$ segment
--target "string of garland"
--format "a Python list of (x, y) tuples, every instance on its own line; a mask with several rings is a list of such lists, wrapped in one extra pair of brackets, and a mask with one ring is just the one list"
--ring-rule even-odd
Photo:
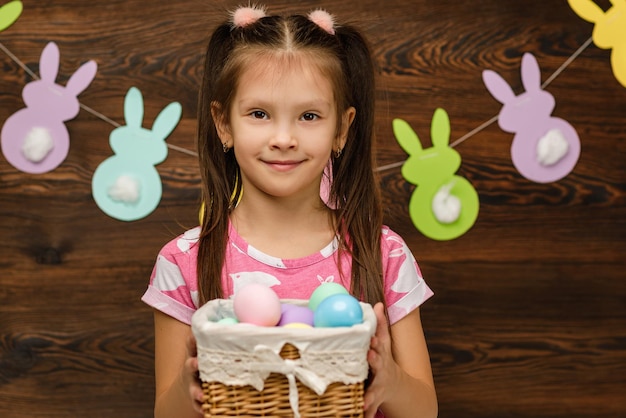
[[(545, 88), (557, 78), (592, 42), (592, 36), (587, 40), (556, 70), (546, 80), (541, 87)], [(490, 126), (498, 120), (498, 116), (496, 115), (461, 137), (449, 145), (454, 148), (473, 136)], [(39, 80), (38, 76), (4, 45), (0, 41), (0, 49), (13, 61), (25, 71), (32, 79)], [(116, 128), (121, 126), (120, 124), (92, 108), (80, 103), (80, 107), (84, 110), (105, 122), (110, 124)], [(169, 143), (167, 145), (170, 149), (196, 157), (198, 156), (197, 152)], [(377, 167), (376, 171), (380, 172), (392, 169), (403, 165), (405, 160)]]

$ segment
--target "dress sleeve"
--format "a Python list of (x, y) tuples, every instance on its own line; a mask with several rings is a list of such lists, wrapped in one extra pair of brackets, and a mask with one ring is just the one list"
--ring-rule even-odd
[(434, 294), (424, 280), (418, 265), (411, 251), (400, 236), (385, 226), (382, 233), (381, 243), (383, 262), (385, 299), (387, 304), (390, 324), (395, 323), (414, 310)]
[(148, 288), (142, 298), (146, 304), (186, 324), (190, 324), (192, 315), (198, 307), (198, 298), (196, 269), (197, 251), (197, 234), (193, 234), (195, 230), (191, 230), (166, 244), (159, 253), (152, 272)]

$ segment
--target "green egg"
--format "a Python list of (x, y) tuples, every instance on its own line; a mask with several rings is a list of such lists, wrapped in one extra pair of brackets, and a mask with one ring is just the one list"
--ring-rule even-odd
[(219, 324), (231, 325), (232, 324), (237, 324), (240, 322), (235, 318), (230, 317), (227, 317), (223, 318), (216, 322)]
[(349, 294), (348, 290), (345, 287), (338, 283), (329, 282), (327, 283), (323, 283), (313, 291), (309, 300), (309, 308), (313, 311), (315, 311), (319, 304), (325, 299), (330, 296), (337, 294)]

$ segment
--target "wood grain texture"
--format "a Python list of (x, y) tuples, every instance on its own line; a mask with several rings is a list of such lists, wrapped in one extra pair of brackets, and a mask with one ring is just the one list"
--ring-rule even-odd
[[(427, 239), (414, 228), (407, 207), (415, 186), (405, 182), (398, 167), (381, 171), (387, 223), (407, 240), (436, 296), (421, 308), (443, 418), (562, 417), (598, 418), (626, 416), (626, 127), (626, 89), (616, 81), (609, 64), (610, 51), (591, 45), (547, 89), (557, 100), (553, 115), (567, 120), (577, 131), (583, 144), (580, 160), (572, 173), (559, 182), (542, 185), (526, 181), (511, 164), (510, 146), (513, 136), (492, 124), (456, 147), (464, 160), (458, 174), (468, 178), (478, 192), (481, 204), (478, 222), (463, 237), (443, 243)], [(91, 198), (91, 178), (96, 167), (112, 153), (107, 138), (113, 127), (82, 109), (77, 118), (66, 123), (72, 140), (68, 159), (54, 171), (40, 175), (23, 174), (0, 157), (0, 416), (5, 418), (89, 416), (96, 418), (136, 418), (153, 416), (153, 335), (151, 310), (140, 302), (158, 251), (164, 243), (196, 223), (199, 194), (198, 165), (194, 158), (174, 150), (158, 168), (163, 182), (163, 200), (150, 217), (128, 224), (104, 216)], [(360, 25), (370, 40), (378, 68), (377, 157), (380, 166), (402, 162), (407, 158), (393, 137), (390, 120), (399, 116), (410, 123), (426, 145), (430, 140), (430, 121), (437, 106), (449, 112), (453, 142), (499, 113), (499, 105), (482, 84), (481, 71), (488, 68), (499, 72), (519, 94), (522, 90), (519, 67), (524, 52), (536, 55), (544, 81), (591, 36), (593, 25), (578, 18), (565, 2), (480, 0), (475, 2), (400, 0), (331, 1), (298, 1), (296, 12), (323, 6), (343, 20)], [(132, 85), (144, 93), (146, 127), (169, 102), (178, 101), (183, 105), (183, 118), (167, 142), (193, 151), (198, 94), (204, 48), (210, 31), (238, 1), (41, 0), (25, 1), (21, 19), (0, 35), (0, 41), (37, 73), (39, 56), (47, 41), (57, 42), (62, 56), (58, 82), (63, 83), (85, 61), (95, 59), (99, 67), (95, 80), (80, 96), (81, 103), (123, 124), (123, 97)], [(0, 53), (0, 122), (24, 106), (20, 92), (30, 77), (6, 55)], [(267, 1), (272, 12), (294, 11), (294, 1)], [(609, 0), (597, 2), (608, 10)]]

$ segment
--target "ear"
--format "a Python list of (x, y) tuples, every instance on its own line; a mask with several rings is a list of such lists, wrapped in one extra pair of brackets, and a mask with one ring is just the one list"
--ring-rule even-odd
[(402, 119), (394, 119), (392, 122), (392, 126), (395, 138), (403, 150), (410, 156), (419, 155), (423, 149), (418, 136), (408, 123)]
[(176, 102), (172, 102), (163, 109), (156, 118), (153, 124), (152, 129), (153, 134), (158, 138), (164, 140), (170, 135), (179, 122), (182, 114), (182, 107), (180, 103)]
[(539, 66), (537, 61), (533, 54), (529, 53), (525, 53), (522, 58), (521, 71), (522, 83), (526, 91), (534, 91), (541, 90), (541, 74)]
[(221, 104), (217, 102), (211, 102), (211, 115), (213, 119), (218, 135), (222, 142), (224, 144), (228, 147), (231, 147), (233, 142), (231, 133), (230, 126), (227, 122), (226, 116)]
[(57, 45), (53, 42), (49, 42), (44, 48), (41, 55), (40, 60), (40, 75), (41, 79), (51, 83), (54, 83), (57, 77), (59, 67), (60, 59), (60, 52)]
[[(590, 0), (568, 0), (569, 5), (573, 9), (575, 13), (583, 19), (592, 23), (596, 23), (604, 17), (604, 13), (603, 9), (594, 2)], [(615, 2), (610, 2), (613, 4)]]
[(133, 86), (129, 88), (124, 101), (124, 112), (126, 125), (135, 128), (140, 128), (142, 127), (144, 112), (144, 105), (142, 93), (139, 89)]
[(23, 6), (21, 1), (13, 1), (3, 5), (0, 9), (0, 32), (6, 29), (14, 23), (18, 19), (21, 14), (23, 10)]
[(434, 147), (439, 148), (447, 148), (449, 143), (450, 133), (451, 132), (449, 118), (447, 112), (441, 108), (437, 108), (434, 113), (431, 124), (431, 140)]
[(74, 95), (77, 96), (88, 87), (95, 77), (97, 70), (97, 63), (93, 59), (84, 64), (71, 76), (66, 85), (66, 89)]
[(341, 128), (339, 134), (336, 139), (336, 149), (343, 149), (347, 141), (348, 133), (350, 128), (355, 118), (356, 114), (356, 110), (354, 107), (350, 107), (343, 113), (342, 117)]
[(496, 100), (503, 104), (510, 102), (515, 98), (515, 94), (509, 85), (499, 74), (492, 70), (483, 70), (482, 75), (483, 81), (487, 89)]

